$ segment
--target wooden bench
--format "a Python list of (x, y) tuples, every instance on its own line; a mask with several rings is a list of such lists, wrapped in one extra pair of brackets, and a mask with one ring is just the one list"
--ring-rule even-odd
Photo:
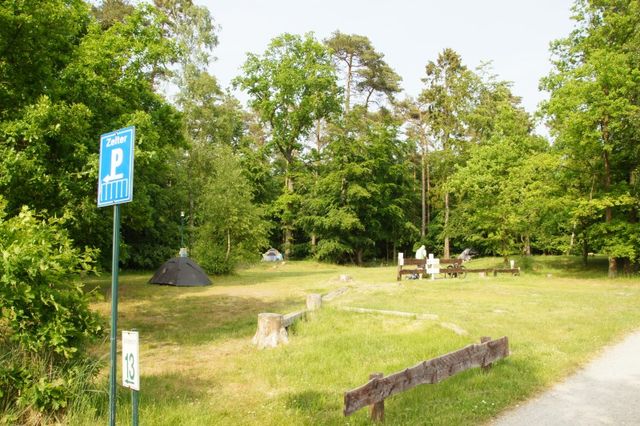
[(493, 272), (494, 276), (497, 276), (498, 273), (510, 273), (514, 276), (519, 276), (520, 274), (520, 268), (503, 268), (501, 269), (494, 269)]
[[(408, 274), (413, 275), (417, 274), (420, 276), (424, 275), (426, 271), (426, 259), (422, 259), (404, 258), (403, 265), (398, 265), (397, 281), (401, 281), (402, 275), (406, 275)], [(408, 266), (415, 266), (412, 268), (405, 268)]]
[(483, 273), (487, 274), (492, 273), (494, 277), (499, 273), (510, 273), (515, 276), (520, 275), (520, 268), (505, 268), (501, 269), (491, 268), (466, 268), (460, 264), (455, 266), (450, 266), (445, 269), (443, 268), (440, 269), (440, 273), (450, 277), (458, 277), (462, 278), (466, 277), (466, 273)]
[(464, 262), (463, 261), (462, 259), (454, 258), (442, 258), (444, 259), (440, 259), (440, 264), (460, 265)]
[(440, 273), (446, 275), (450, 277), (457, 277), (462, 278), (466, 277), (466, 273), (484, 273), (486, 274), (491, 273), (495, 270), (491, 268), (466, 268), (460, 264), (459, 266), (449, 267), (445, 269), (440, 268)]

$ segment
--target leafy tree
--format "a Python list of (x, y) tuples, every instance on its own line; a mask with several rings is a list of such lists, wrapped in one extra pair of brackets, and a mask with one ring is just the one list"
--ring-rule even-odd
[(397, 106), (399, 113), (404, 119), (407, 127), (407, 138), (412, 141), (416, 141), (416, 146), (420, 164), (421, 221), (420, 232), (421, 239), (425, 239), (430, 224), (431, 212), (430, 196), (431, 192), (430, 153), (434, 148), (431, 142), (429, 123), (427, 118), (429, 114), (428, 107), (419, 101), (411, 98), (408, 98), (403, 101), (398, 103)]
[(295, 205), (294, 174), (305, 137), (309, 135), (317, 121), (339, 111), (339, 90), (336, 84), (335, 72), (329, 55), (325, 47), (308, 34), (303, 37), (289, 34), (285, 34), (274, 39), (262, 56), (249, 54), (243, 67), (244, 75), (237, 78), (234, 83), (242, 89), (247, 91), (251, 98), (249, 104), (268, 127), (268, 138), (284, 160), (285, 183), (283, 192), (278, 201), (285, 242), (285, 257), (289, 257), (293, 240), (293, 210)]
[(209, 63), (212, 54), (212, 50), (218, 43), (216, 27), (208, 9), (203, 6), (196, 6), (192, 0), (153, 0), (154, 5), (167, 17), (162, 26), (165, 37), (172, 40), (176, 43), (180, 56), (180, 63), (183, 73), (188, 65), (193, 66), (200, 70)]
[(640, 248), (636, 239), (629, 236), (637, 234), (638, 194), (637, 176), (640, 157), (637, 141), (640, 134), (639, 93), (640, 79), (638, 47), (640, 43), (640, 16), (638, 2), (629, 0), (608, 0), (602, 1), (578, 0), (574, 7), (577, 28), (570, 36), (554, 43), (552, 50), (554, 57), (554, 69), (541, 85), (552, 94), (543, 108), (556, 141), (555, 146), (569, 161), (569, 168), (574, 171), (566, 184), (577, 190), (581, 197), (574, 203), (574, 221), (581, 226), (585, 249), (589, 245), (609, 256), (609, 277), (615, 277), (621, 260), (629, 271), (631, 263), (637, 261)]
[(434, 165), (439, 168), (440, 183), (439, 187), (444, 204), (443, 213), (443, 253), (444, 257), (450, 257), (450, 228), (449, 219), (451, 207), (447, 181), (455, 163), (461, 162), (468, 145), (468, 140), (466, 126), (466, 120), (473, 103), (473, 91), (478, 77), (464, 65), (459, 55), (451, 49), (446, 49), (438, 55), (437, 61), (431, 61), (425, 66), (426, 76), (423, 80), (425, 87), (421, 93), (418, 100), (427, 108), (428, 114), (422, 117), (427, 120), (431, 138), (437, 151), (433, 158), (438, 160)]
[(122, 22), (136, 9), (126, 0), (102, 0), (100, 4), (92, 6), (92, 13), (100, 23), (102, 28), (106, 30), (111, 26), (117, 22)]
[[(176, 45), (164, 38), (161, 27), (165, 15), (149, 5), (140, 5), (121, 20), (116, 20), (105, 29), (92, 19), (87, 5), (71, 1), (47, 2), (57, 7), (50, 17), (40, 14), (39, 2), (27, 2), (19, 9), (12, 3), (0, 6), (7, 23), (2, 30), (15, 31), (17, 44), (41, 43), (50, 48), (37, 56), (43, 67), (33, 67), (30, 57), (16, 56), (13, 49), (4, 50), (0, 62), (10, 63), (14, 74), (3, 76), (6, 86), (20, 101), (3, 106), (3, 120), (0, 124), (0, 189), (7, 199), (7, 213), (16, 216), (24, 204), (50, 215), (69, 217), (65, 224), (77, 245), (100, 247), (105, 265), (110, 251), (110, 215), (107, 209), (97, 209), (95, 205), (99, 134), (131, 124), (137, 126), (136, 157), (136, 185), (134, 201), (123, 208), (123, 226), (126, 266), (154, 267), (173, 251), (165, 242), (178, 233), (178, 225), (169, 217), (177, 208), (179, 195), (173, 189), (176, 177), (172, 164), (176, 148), (183, 146), (181, 115), (153, 90), (155, 79), (160, 75), (169, 73), (167, 66), (178, 59)], [(38, 84), (22, 87), (26, 80), (39, 80)], [(41, 32), (40, 28), (49, 28), (49, 33)], [(59, 45), (51, 45), (52, 40), (58, 40)]]
[(266, 248), (266, 229), (259, 206), (253, 203), (250, 184), (244, 175), (238, 159), (228, 146), (218, 146), (213, 149), (209, 149), (211, 166), (209, 175), (203, 186), (198, 203), (200, 207), (197, 212), (199, 225), (196, 231), (193, 255), (205, 269), (213, 273), (227, 273), (233, 270), (239, 263), (258, 258), (260, 250)]
[(68, 64), (80, 40), (85, 34), (90, 21), (88, 5), (82, 0), (53, 0), (45, 2), (34, 0), (11, 0), (0, 3), (0, 120), (17, 115), (22, 107), (36, 102), (51, 86), (59, 76), (64, 67)]
[(362, 265), (366, 256), (375, 256), (379, 254), (377, 247), (403, 242), (403, 238), (412, 238), (417, 233), (405, 214), (409, 209), (411, 191), (407, 189), (411, 180), (405, 162), (407, 153), (402, 142), (397, 137), (398, 125), (389, 114), (382, 112), (370, 117), (364, 108), (359, 106), (353, 109), (345, 118), (331, 129), (329, 142), (324, 152), (326, 160), (321, 163), (317, 180), (311, 185), (312, 189), (304, 198), (301, 225), (309, 231), (317, 234), (319, 240), (316, 254), (317, 258), (341, 262), (350, 261)]
[(346, 34), (336, 31), (324, 42), (330, 49), (337, 66), (343, 66), (345, 70), (345, 98), (344, 111), (349, 112), (351, 105), (351, 96), (354, 88), (361, 94), (365, 96), (364, 105), (366, 109), (372, 97), (376, 92), (385, 95), (390, 99), (397, 93), (401, 91), (399, 84), (401, 78), (383, 59), (384, 55), (376, 51), (367, 37), (353, 34)]

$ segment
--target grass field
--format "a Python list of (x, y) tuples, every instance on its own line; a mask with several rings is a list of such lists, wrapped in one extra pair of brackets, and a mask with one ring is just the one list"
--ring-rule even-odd
[[(297, 261), (283, 265), (262, 264), (228, 277), (213, 278), (213, 287), (181, 288), (147, 285), (150, 273), (122, 274), (120, 284), (119, 329), (139, 329), (141, 342), (141, 376), (140, 423), (148, 425), (266, 425), (369, 424), (367, 409), (346, 418), (342, 416), (343, 393), (365, 383), (372, 372), (391, 373), (479, 341), (481, 336), (509, 336), (512, 354), (486, 374), (475, 368), (438, 384), (421, 386), (385, 401), (386, 424), (481, 424), (511, 406), (542, 391), (580, 367), (605, 346), (622, 338), (625, 334), (640, 327), (640, 280), (628, 278), (606, 280), (606, 265), (593, 258), (593, 267), (584, 270), (577, 259), (561, 257), (536, 257), (519, 277), (505, 276), (481, 278), (472, 273), (463, 279), (411, 280), (395, 281), (395, 267), (356, 268)], [(293, 328), (289, 344), (274, 349), (258, 350), (251, 344), (258, 312), (286, 313), (303, 308), (307, 293), (325, 293), (346, 285), (338, 279), (341, 273), (352, 276), (347, 293), (324, 305), (322, 310)], [(108, 415), (108, 339), (93, 350), (105, 359), (105, 368), (99, 384), (104, 391), (91, 397), (69, 417), (69, 424), (106, 424)], [(360, 314), (339, 309), (346, 306), (438, 315), (436, 319), (425, 320), (377, 314)], [(104, 297), (93, 306), (106, 317), (110, 316), (109, 276), (90, 281)], [(126, 425), (130, 416), (129, 391), (119, 387), (118, 422)], [(473, 260), (468, 267), (499, 266), (500, 259)]]

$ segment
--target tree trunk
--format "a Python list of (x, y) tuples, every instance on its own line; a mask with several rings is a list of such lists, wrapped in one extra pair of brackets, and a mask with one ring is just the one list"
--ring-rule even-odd
[(358, 266), (362, 266), (363, 262), (363, 249), (360, 248), (356, 250), (356, 263)]
[[(602, 135), (605, 148), (603, 152), (604, 168), (605, 175), (604, 176), (604, 188), (606, 193), (609, 193), (611, 182), (611, 167), (609, 155), (607, 149), (609, 137), (608, 124), (608, 116), (604, 116), (602, 123)], [(613, 278), (617, 276), (617, 259), (610, 255), (609, 260), (608, 277)], [(605, 222), (609, 225), (612, 221), (612, 207), (606, 207), (605, 212)]]
[(252, 340), (253, 344), (258, 346), (259, 350), (268, 347), (275, 347), (280, 343), (288, 343), (288, 337), (287, 332), (283, 324), (283, 316), (275, 313), (260, 313), (258, 316), (258, 328)]
[(225, 262), (228, 262), (230, 256), (231, 246), (230, 230), (228, 228), (227, 233), (227, 248), (225, 258)]
[(608, 277), (611, 278), (616, 278), (617, 276), (617, 258), (612, 256), (609, 257)]
[[(634, 224), (638, 224), (638, 209), (634, 204), (631, 208), (629, 215), (629, 223)], [(637, 256), (636, 259), (628, 259), (629, 267), (629, 274), (633, 274), (638, 268)], [(635, 170), (630, 172), (629, 179), (629, 183), (631, 188), (635, 187), (637, 183), (637, 173)], [(626, 268), (626, 262), (625, 265)], [(627, 273), (627, 271), (624, 272)]]
[(421, 159), (421, 212), (422, 216), (421, 227), (421, 237), (424, 239), (426, 232), (426, 173), (426, 163), (425, 154), (423, 151)]
[(393, 242), (392, 253), (392, 259), (397, 259), (397, 249), (396, 244), (397, 243)]
[(370, 89), (366, 97), (364, 107), (365, 107), (365, 111), (368, 111), (368, 106), (370, 99), (371, 95), (375, 92), (374, 91), (373, 89)]
[(450, 258), (450, 245), (448, 229), (447, 230), (449, 219), (449, 194), (447, 191), (445, 194), (445, 207), (444, 230), (444, 249), (443, 258)]
[(427, 161), (426, 168), (426, 228), (429, 229), (430, 225), (430, 205), (429, 201), (430, 197), (430, 169), (429, 164)]
[[(293, 243), (293, 225), (287, 222), (283, 222), (284, 234), (284, 260), (288, 260), (291, 254), (291, 250)], [(293, 180), (287, 171), (286, 183), (285, 181), (288, 194), (293, 194), (294, 188), (293, 184)], [(289, 167), (286, 168), (289, 169)]]
[(529, 235), (526, 235), (524, 239), (524, 255), (527, 256), (531, 256), (531, 244)]
[(570, 244), (566, 253), (567, 257), (568, 256), (571, 254), (573, 246), (574, 246), (575, 238), (575, 233), (577, 225), (577, 223), (578, 222), (574, 221), (572, 231), (570, 240)]
[(346, 83), (345, 104), (345, 113), (348, 113), (350, 108), (350, 97), (351, 91), (352, 75), (352, 71), (353, 55), (352, 55), (347, 62), (347, 79)]
[(318, 153), (320, 153), (322, 149), (321, 127), (321, 120), (319, 119), (317, 120), (316, 121), (316, 145)]

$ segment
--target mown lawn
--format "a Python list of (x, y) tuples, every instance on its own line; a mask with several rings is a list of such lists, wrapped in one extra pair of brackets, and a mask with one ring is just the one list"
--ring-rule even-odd
[[(367, 409), (346, 418), (342, 416), (343, 393), (366, 382), (370, 372), (391, 373), (476, 342), (483, 336), (509, 336), (512, 356), (496, 364), (488, 374), (473, 369), (436, 385), (424, 385), (385, 401), (386, 424), (477, 424), (485, 422), (507, 408), (542, 391), (580, 367), (605, 346), (622, 338), (625, 334), (640, 327), (640, 280), (628, 278), (607, 280), (606, 265), (593, 258), (594, 266), (584, 271), (577, 259), (562, 257), (536, 257), (519, 277), (505, 276), (481, 278), (472, 273), (463, 279), (411, 280), (395, 281), (395, 267), (355, 268), (305, 262), (255, 266), (229, 277), (215, 278), (211, 287), (183, 288), (147, 285), (151, 273), (121, 274), (119, 316), (119, 329), (139, 329), (141, 342), (141, 383), (140, 422), (149, 425), (266, 425), (369, 424)], [(352, 276), (348, 292), (332, 301), (310, 319), (295, 326), (288, 345), (261, 351), (251, 345), (258, 312), (286, 313), (303, 308), (307, 293), (325, 293), (346, 285), (338, 279), (341, 273)], [(107, 372), (109, 339), (94, 349), (105, 361), (105, 374), (98, 383), (104, 389), (69, 417), (69, 424), (106, 424), (108, 415)], [(438, 315), (436, 319), (428, 320), (344, 311), (340, 307), (358, 307)], [(93, 306), (107, 317), (110, 311), (108, 275), (92, 282), (105, 297)], [(119, 389), (118, 422), (124, 425), (130, 420), (129, 390)], [(496, 258), (471, 261), (469, 267), (487, 267), (501, 264)]]

